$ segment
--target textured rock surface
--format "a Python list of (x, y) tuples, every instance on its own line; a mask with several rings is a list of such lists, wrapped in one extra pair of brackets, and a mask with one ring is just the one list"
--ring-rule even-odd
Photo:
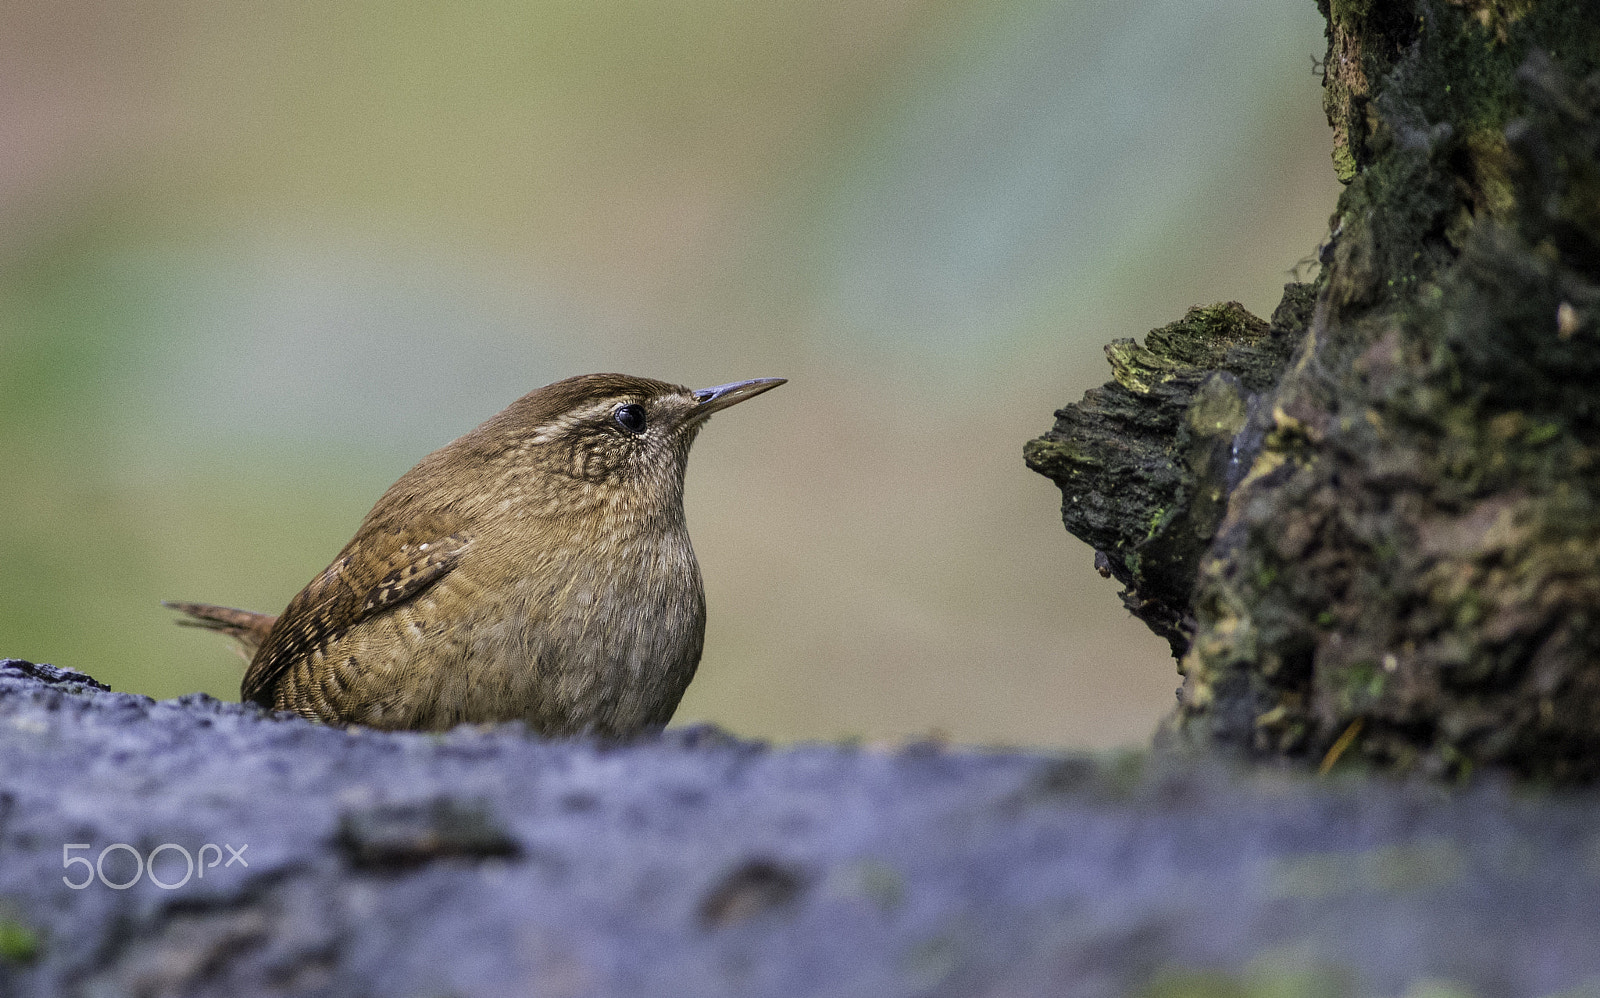
[[(357, 995), (1401, 995), (1443, 981), (1454, 995), (1600, 994), (1600, 793), (1520, 797), (1488, 785), (1467, 790), (1273, 773), (1244, 774), (1210, 763), (1128, 755), (1093, 759), (912, 747), (891, 751), (827, 745), (774, 750), (696, 729), (624, 746), (534, 740), (514, 728), (433, 735), (333, 729), (199, 696), (163, 702), (100, 690), (86, 676), (15, 662), (0, 665), (0, 995), (312, 994)], [(161, 882), (179, 883), (187, 870), (178, 846), (215, 864), (172, 891), (142, 879), (127, 889), (67, 887), (92, 871), (62, 861), (71, 842), (116, 884), (133, 878), (131, 849), (149, 857)]]

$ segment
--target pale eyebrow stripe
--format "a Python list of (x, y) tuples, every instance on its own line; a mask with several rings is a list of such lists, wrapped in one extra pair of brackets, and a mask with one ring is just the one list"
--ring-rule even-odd
[(527, 439), (529, 443), (537, 444), (548, 443), (563, 431), (607, 413), (617, 405), (627, 401), (626, 397), (619, 396), (594, 405), (580, 411), (566, 413), (556, 419), (538, 426)]

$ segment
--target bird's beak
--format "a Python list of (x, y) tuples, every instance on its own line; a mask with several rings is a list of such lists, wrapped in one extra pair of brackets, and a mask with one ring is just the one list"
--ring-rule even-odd
[(762, 393), (785, 383), (787, 379), (779, 378), (762, 378), (731, 383), (692, 392), (698, 404), (693, 414), (698, 417), (704, 417)]

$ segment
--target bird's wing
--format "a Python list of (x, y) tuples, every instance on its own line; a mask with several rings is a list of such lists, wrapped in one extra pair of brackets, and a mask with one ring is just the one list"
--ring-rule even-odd
[(466, 531), (449, 531), (450, 523), (425, 521), (361, 532), (322, 573), (295, 596), (271, 630), (250, 665), (242, 685), (243, 699), (273, 706), (274, 689), (280, 677), (297, 662), (332, 643), (357, 624), (416, 597), (449, 573), (472, 543)]

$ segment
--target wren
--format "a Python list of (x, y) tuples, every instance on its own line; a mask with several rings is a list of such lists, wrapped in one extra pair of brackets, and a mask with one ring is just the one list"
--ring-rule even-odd
[(251, 661), (242, 682), (242, 699), (325, 722), (393, 729), (443, 729), (462, 723), (523, 721), (540, 734), (624, 737), (665, 726), (699, 666), (704, 641), (705, 603), (701, 576), (685, 523), (682, 492), (690, 445), (711, 414), (785, 383), (779, 377), (742, 381), (697, 391), (656, 380), (613, 374), (568, 378), (531, 392), (462, 437), (426, 456), (383, 494), (337, 557), (276, 616), (202, 604), (166, 603), (187, 616), (177, 622), (216, 630), (235, 638)]

